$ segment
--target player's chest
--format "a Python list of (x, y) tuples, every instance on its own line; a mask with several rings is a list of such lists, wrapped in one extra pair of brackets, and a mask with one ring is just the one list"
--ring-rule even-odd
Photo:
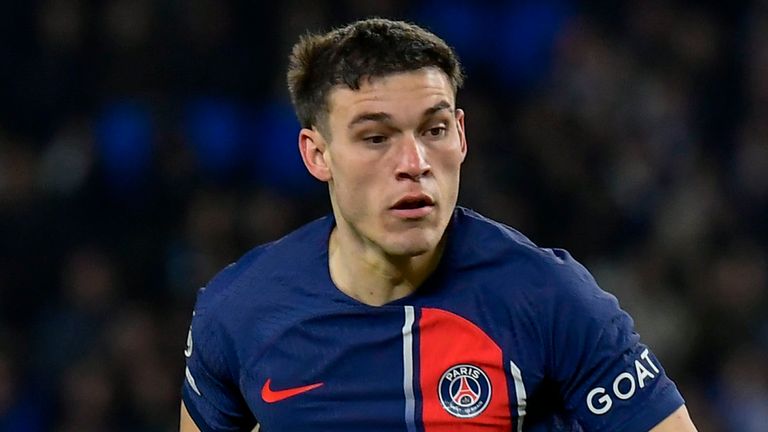
[(402, 306), (382, 308), (374, 312), (321, 315), (296, 321), (287, 325), (270, 341), (259, 347), (245, 365), (241, 387), (247, 402), (262, 425), (262, 431), (324, 430), (367, 431), (439, 431), (513, 430), (517, 417), (524, 413), (526, 396), (524, 378), (520, 367), (510, 356), (510, 347), (494, 339), (478, 324), (458, 315), (439, 309)]

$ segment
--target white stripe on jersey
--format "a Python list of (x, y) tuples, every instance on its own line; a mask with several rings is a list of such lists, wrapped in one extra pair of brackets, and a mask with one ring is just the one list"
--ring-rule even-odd
[(402, 330), (403, 340), (403, 363), (404, 369), (403, 384), (405, 399), (405, 419), (408, 432), (416, 432), (415, 421), (415, 401), (413, 385), (413, 327), (415, 314), (413, 306), (404, 306), (405, 320)]
[(514, 362), (510, 360), (510, 371), (514, 381), (517, 404), (517, 411), (518, 415), (517, 426), (517, 432), (522, 432), (523, 421), (526, 414), (526, 409), (527, 403), (526, 401), (527, 397), (522, 377), (521, 371)]

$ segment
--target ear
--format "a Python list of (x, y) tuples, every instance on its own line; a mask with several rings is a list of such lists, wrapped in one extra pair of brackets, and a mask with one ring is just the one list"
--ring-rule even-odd
[(456, 122), (459, 135), (461, 151), (461, 158), (463, 163), (467, 153), (467, 142), (465, 134), (465, 112), (461, 109), (456, 109)]
[(331, 179), (331, 174), (325, 157), (325, 153), (327, 149), (327, 144), (320, 132), (315, 129), (302, 128), (298, 137), (299, 150), (303, 161), (310, 174), (321, 181), (326, 182)]

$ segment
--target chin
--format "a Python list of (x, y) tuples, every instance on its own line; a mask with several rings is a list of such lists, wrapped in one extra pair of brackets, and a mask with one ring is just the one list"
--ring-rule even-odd
[(401, 241), (395, 241), (388, 244), (384, 247), (385, 252), (391, 256), (414, 257), (430, 252), (436, 248), (438, 242), (428, 238), (415, 238), (412, 234), (410, 237)]
[(431, 248), (425, 248), (410, 247), (406, 248), (393, 248), (387, 252), (390, 256), (406, 257), (416, 257), (427, 253), (431, 251)]

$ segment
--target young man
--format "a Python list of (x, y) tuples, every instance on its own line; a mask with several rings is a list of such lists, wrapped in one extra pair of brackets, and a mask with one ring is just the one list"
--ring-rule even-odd
[(310, 174), (328, 184), (333, 214), (309, 224), (275, 242), (256, 248), (217, 275), (199, 295), (188, 339), (181, 431), (248, 431), (258, 423), (263, 431), (424, 431), (695, 431), (675, 385), (667, 377), (657, 359), (639, 341), (628, 315), (620, 309), (615, 298), (599, 289), (589, 273), (564, 251), (538, 248), (517, 231), (456, 205), (461, 165), (467, 152), (463, 111), (456, 108), (456, 93), (463, 79), (455, 54), (442, 40), (415, 25), (373, 18), (321, 35), (306, 36), (294, 48), (288, 75), (290, 91), (300, 122), (299, 149)]

